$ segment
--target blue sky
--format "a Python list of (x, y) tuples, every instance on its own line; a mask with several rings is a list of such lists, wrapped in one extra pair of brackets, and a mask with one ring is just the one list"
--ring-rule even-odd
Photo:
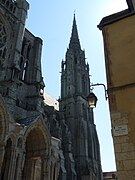
[[(121, 10), (127, 8), (126, 0), (98, 0), (94, 1), (86, 0), (44, 0), (40, 1), (32, 0), (28, 0), (30, 7), (27, 20), (26, 27), (28, 29), (36, 36), (40, 37), (43, 41), (42, 58), (42, 70), (44, 79), (46, 86), (45, 91), (57, 99), (59, 98), (60, 94), (60, 68), (61, 60), (65, 59), (65, 55), (70, 39), (73, 20), (73, 15), (75, 10), (78, 31), (81, 45), (82, 49), (85, 49), (85, 54), (90, 67), (91, 83), (102, 83), (106, 84), (106, 80), (104, 58), (104, 50), (103, 46), (102, 33), (97, 27), (102, 18), (105, 16)], [(95, 122), (97, 129), (100, 143), (102, 167), (103, 171), (111, 171), (115, 170), (115, 162), (111, 132), (110, 117), (109, 112), (108, 101), (105, 100), (104, 93), (104, 89), (99, 86), (94, 88), (94, 92), (98, 98), (98, 102), (97, 106), (94, 110)]]

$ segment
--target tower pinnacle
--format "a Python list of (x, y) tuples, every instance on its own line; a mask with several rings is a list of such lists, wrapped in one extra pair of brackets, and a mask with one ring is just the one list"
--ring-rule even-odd
[(76, 22), (75, 13), (74, 14), (73, 23), (71, 37), (70, 39), (69, 48), (79, 47), (81, 49), (79, 38), (78, 33)]

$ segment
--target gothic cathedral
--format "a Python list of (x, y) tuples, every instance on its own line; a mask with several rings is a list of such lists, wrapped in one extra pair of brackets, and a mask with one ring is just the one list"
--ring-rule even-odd
[(75, 16), (74, 14), (71, 38), (66, 54), (65, 59), (61, 63), (61, 96), (59, 100), (59, 110), (57, 110), (52, 106), (47, 105), (44, 96), (44, 83), (41, 68), (41, 59), (42, 41), (39, 37), (35, 37), (30, 31), (25, 28), (25, 24), (29, 7), (27, 0), (0, 0), (0, 180), (93, 180), (102, 180), (102, 174), (99, 143), (93, 116), (93, 109), (89, 108), (87, 101), (87, 97), (90, 92), (89, 65), (85, 61), (85, 53), (81, 48), (79, 40)]

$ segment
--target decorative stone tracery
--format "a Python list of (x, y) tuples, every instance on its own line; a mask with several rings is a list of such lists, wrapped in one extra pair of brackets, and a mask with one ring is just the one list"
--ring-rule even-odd
[(0, 23), (0, 64), (3, 68), (4, 64), (4, 63), (7, 51), (7, 45), (6, 47), (7, 39), (7, 34), (5, 26), (1, 21)]

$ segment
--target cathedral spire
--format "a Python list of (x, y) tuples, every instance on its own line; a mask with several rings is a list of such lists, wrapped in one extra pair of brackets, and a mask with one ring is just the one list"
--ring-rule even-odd
[(75, 13), (74, 14), (73, 23), (71, 36), (69, 46), (69, 48), (73, 48), (78, 47), (81, 49), (79, 38), (78, 33), (76, 22)]

